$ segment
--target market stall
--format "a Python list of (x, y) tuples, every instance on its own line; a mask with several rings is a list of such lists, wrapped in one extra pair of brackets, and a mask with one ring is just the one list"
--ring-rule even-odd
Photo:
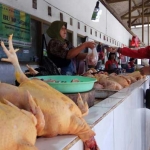
[[(145, 149), (149, 146), (146, 143), (146, 132), (147, 128), (145, 128), (147, 119), (146, 114), (146, 110), (144, 104), (144, 97), (145, 91), (149, 86), (149, 77), (139, 80), (128, 87), (121, 90), (98, 103), (89, 109), (89, 114), (85, 118), (86, 121), (92, 128), (96, 133), (96, 140), (101, 150), (121, 150), (125, 149), (130, 150), (136, 149), (138, 150)], [(75, 150), (83, 150), (83, 144), (81, 140), (77, 137), (73, 135), (58, 136), (53, 138), (38, 138), (36, 144), (39, 150), (47, 150), (51, 149), (56, 150), (68, 150), (66, 149)]]

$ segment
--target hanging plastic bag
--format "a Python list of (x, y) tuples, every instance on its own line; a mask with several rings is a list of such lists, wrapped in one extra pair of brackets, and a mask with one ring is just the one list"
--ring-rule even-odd
[(87, 56), (87, 64), (90, 66), (96, 66), (98, 61), (98, 54), (96, 48), (97, 47), (93, 48), (93, 50), (90, 49)]

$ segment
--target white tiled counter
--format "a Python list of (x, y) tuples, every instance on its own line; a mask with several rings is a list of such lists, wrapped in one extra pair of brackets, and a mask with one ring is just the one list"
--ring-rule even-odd
[[(147, 88), (149, 88), (149, 79), (148, 78), (137, 81), (129, 87), (122, 90), (118, 92), (106, 99), (100, 102), (89, 109), (89, 114), (85, 118), (88, 124), (92, 126), (96, 134), (95, 138), (101, 150), (149, 150), (150, 143), (149, 143), (148, 139), (150, 139), (150, 111), (145, 109), (144, 102), (144, 95)], [(64, 136), (59, 136), (52, 138), (41, 138), (37, 139), (36, 145), (39, 150), (83, 150), (83, 144), (81, 140), (77, 137), (72, 135), (68, 135)]]

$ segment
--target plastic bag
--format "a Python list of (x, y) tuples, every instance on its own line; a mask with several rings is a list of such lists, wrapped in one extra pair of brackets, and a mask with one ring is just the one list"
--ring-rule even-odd
[(96, 47), (92, 50), (90, 50), (87, 56), (87, 64), (90, 66), (96, 66), (98, 61), (98, 54), (96, 48)]

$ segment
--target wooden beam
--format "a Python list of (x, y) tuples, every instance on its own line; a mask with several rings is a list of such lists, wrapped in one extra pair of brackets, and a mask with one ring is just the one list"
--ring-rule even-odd
[(129, 0), (129, 21), (128, 26), (131, 30), (131, 0)]
[(150, 22), (149, 18), (150, 17), (147, 18), (148, 24), (148, 46), (150, 42), (149, 38), (150, 34), (149, 30), (150, 26), (149, 28), (150, 23), (149, 20)]
[[(128, 15), (130, 13), (128, 12), (123, 15), (120, 17), (122, 18)], [(132, 12), (138, 9), (136, 8), (134, 8), (130, 11)], [(149, 0), (148, 0), (144, 3), (146, 4), (149, 3)], [(138, 5), (142, 7), (142, 4)]]
[[(135, 24), (133, 23), (139, 18), (134, 19), (131, 23), (131, 25)], [(147, 10), (147, 7), (144, 11), (144, 14)], [(143, 14), (141, 13), (140, 13), (141, 15)]]
[[(132, 8), (137, 9), (141, 9), (143, 7), (141, 6), (135, 6)], [(144, 6), (144, 8), (150, 8), (150, 5), (146, 5), (148, 6)]]
[[(137, 5), (135, 1), (136, 0), (132, 0), (133, 4), (134, 2), (134, 7), (138, 6)], [(139, 9), (137, 7), (137, 10), (140, 16), (140, 14), (141, 14)]]
[[(133, 24), (130, 26), (138, 26), (142, 24), (140, 23), (135, 23), (137, 24)], [(144, 25), (147, 25), (148, 23), (149, 22), (144, 22)], [(148, 17), (147, 16), (147, 18), (148, 18)]]
[(142, 0), (142, 41), (144, 44), (144, 0)]
[[(131, 19), (140, 18), (143, 16), (141, 15), (137, 16), (131, 16)], [(150, 17), (150, 13), (146, 13), (145, 15), (144, 13), (144, 17)], [(125, 19), (129, 19), (129, 17), (124, 17), (123, 20)]]
[[(134, 1), (136, 0), (132, 0), (132, 1), (134, 4), (134, 6), (137, 6), (136, 2)], [(136, 19), (131, 22), (131, 27), (132, 25), (135, 21), (136, 20), (138, 20)], [(139, 15), (142, 13), (138, 10), (140, 9), (137, 9)]]
[(106, 0), (107, 3), (114, 3), (127, 1), (129, 0)]
[(121, 23), (128, 32), (132, 35), (134, 35), (134, 34), (128, 27), (121, 19), (119, 15), (117, 14), (115, 10), (110, 7), (108, 3), (104, 0), (99, 0), (106, 8), (117, 20)]

